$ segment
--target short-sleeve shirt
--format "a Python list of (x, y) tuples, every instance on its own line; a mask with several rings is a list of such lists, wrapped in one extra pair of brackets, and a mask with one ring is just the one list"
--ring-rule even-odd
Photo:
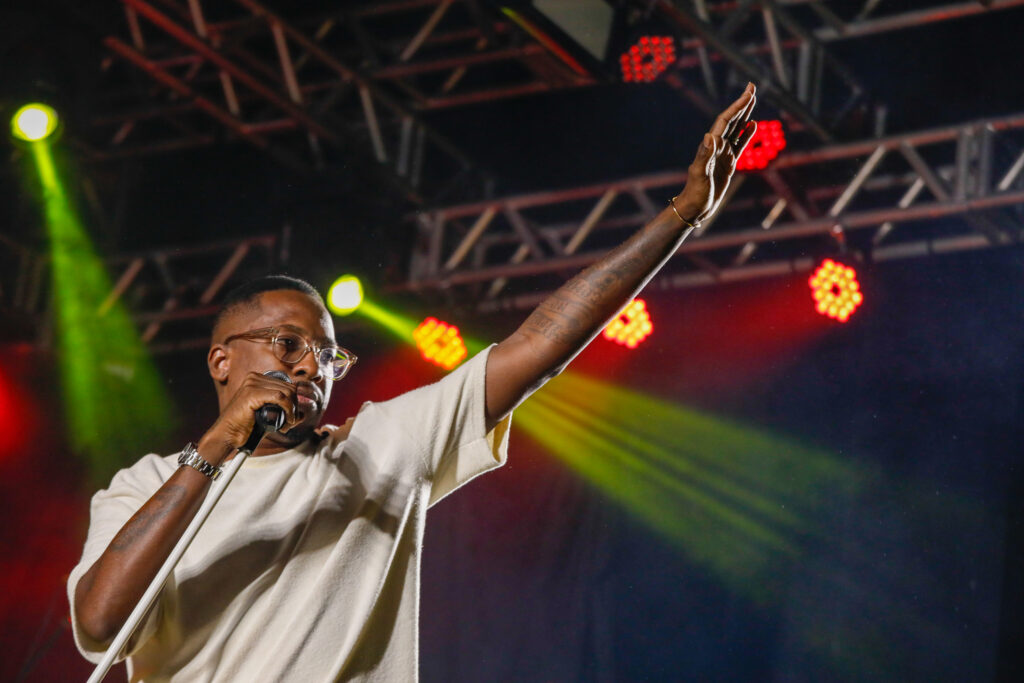
[[(426, 510), (433, 503), (476, 476), (502, 464), (506, 457), (510, 416), (488, 432), (485, 414), (485, 371), (489, 348), (438, 382), (384, 402), (363, 404), (346, 438), (332, 437), (280, 453), (247, 459), (168, 580), (155, 605), (127, 647), (130, 681), (415, 681), (418, 676), (418, 615), (420, 560)], [(92, 498), (90, 526), (82, 558), (69, 577), (68, 594), (73, 608), (75, 587), (124, 524), (177, 469), (177, 456), (149, 455), (114, 476), (110, 486)], [(106, 644), (89, 640), (72, 609), (73, 632), (78, 648), (89, 661), (99, 662)]]

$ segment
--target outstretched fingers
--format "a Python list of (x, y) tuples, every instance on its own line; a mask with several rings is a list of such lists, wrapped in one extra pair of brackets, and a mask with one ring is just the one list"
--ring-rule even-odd
[[(734, 119), (730, 121), (723, 136), (725, 140), (736, 143), (746, 128), (756, 104), (756, 94), (752, 93), (751, 96), (742, 110)], [(734, 146), (739, 147), (738, 143)]]
[(710, 133), (717, 138), (721, 138), (725, 136), (728, 129), (746, 112), (747, 118), (752, 108), (751, 104), (755, 97), (755, 87), (752, 82), (748, 84), (742, 95), (720, 114), (715, 121), (711, 129)]
[(749, 142), (756, 132), (757, 128), (757, 121), (748, 121), (745, 127), (737, 138), (737, 142), (735, 146), (737, 159), (742, 154)]

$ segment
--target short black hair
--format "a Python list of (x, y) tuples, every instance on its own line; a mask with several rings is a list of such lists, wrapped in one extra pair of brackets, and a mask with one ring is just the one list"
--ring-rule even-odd
[(283, 274), (274, 274), (260, 277), (245, 283), (232, 290), (226, 295), (218, 312), (213, 322), (213, 330), (216, 330), (222, 321), (234, 312), (243, 307), (256, 307), (259, 295), (270, 291), (289, 290), (298, 291), (308, 295), (326, 310), (326, 306), (322, 297), (319, 293), (311, 284), (304, 280)]

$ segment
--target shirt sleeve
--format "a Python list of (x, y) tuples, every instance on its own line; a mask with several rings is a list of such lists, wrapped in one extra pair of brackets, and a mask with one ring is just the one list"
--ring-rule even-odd
[[(88, 636), (81, 627), (76, 610), (74, 597), (77, 586), (82, 577), (100, 557), (117, 533), (174, 471), (159, 455), (149, 454), (131, 467), (120, 471), (115, 475), (109, 487), (96, 493), (91, 501), (89, 530), (81, 559), (70, 573), (67, 586), (74, 640), (79, 652), (90, 662), (99, 663), (113, 638), (104, 642), (95, 641)], [(130, 655), (151, 636), (156, 627), (161, 609), (159, 598), (118, 657), (118, 661)]]
[(429, 501), (431, 505), (480, 474), (503, 465), (506, 459), (511, 415), (507, 416), (491, 430), (486, 429), (486, 364), (492, 346), (481, 352), (441, 380), (377, 405), (383, 416), (399, 425), (421, 456), (431, 488)]

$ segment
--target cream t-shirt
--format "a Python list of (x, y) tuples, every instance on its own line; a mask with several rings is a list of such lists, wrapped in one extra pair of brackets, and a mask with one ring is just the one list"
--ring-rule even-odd
[[(510, 417), (488, 433), (485, 423), (485, 371), (488, 349), (438, 382), (381, 403), (363, 404), (346, 439), (333, 437), (273, 455), (247, 459), (176, 568), (153, 608), (127, 648), (130, 681), (275, 681), (415, 681), (418, 676), (418, 609), (421, 544), (427, 507), (477, 475), (501, 465), (506, 457)], [(83, 634), (73, 608), (75, 587), (123, 525), (178, 467), (175, 456), (149, 455), (115, 475), (109, 488), (92, 497), (90, 527), (82, 558), (68, 579), (75, 642), (85, 658), (98, 663), (106, 646)]]

